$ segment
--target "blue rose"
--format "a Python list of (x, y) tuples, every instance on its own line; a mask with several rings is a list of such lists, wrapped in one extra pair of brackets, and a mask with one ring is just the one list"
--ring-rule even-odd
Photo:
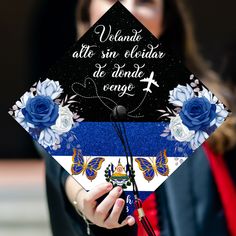
[(55, 103), (53, 101), (50, 97), (46, 96), (36, 96), (32, 98), (29, 98), (26, 104), (26, 107), (22, 109), (22, 112), (24, 116), (26, 121), (34, 125), (39, 128), (46, 128), (51, 126), (54, 125), (58, 117), (58, 114), (59, 106)]
[(211, 104), (207, 98), (203, 97), (195, 97), (184, 102), (182, 109), (179, 115), (180, 115), (181, 118), (184, 125), (188, 127), (189, 130), (199, 131), (198, 130), (206, 131), (208, 127), (210, 127), (211, 122), (216, 118), (216, 106), (215, 104)]

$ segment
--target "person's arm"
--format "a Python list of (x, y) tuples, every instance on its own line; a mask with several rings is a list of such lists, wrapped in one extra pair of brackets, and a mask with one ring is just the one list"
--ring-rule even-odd
[[(89, 220), (96, 225), (105, 228), (110, 229), (123, 227), (123, 226), (127, 225), (131, 226), (135, 224), (135, 220), (133, 216), (128, 216), (120, 225), (118, 222), (120, 215), (125, 204), (124, 200), (121, 198), (119, 198), (123, 191), (121, 187), (115, 187), (114, 189), (111, 183), (104, 183), (99, 185), (87, 192), (75, 181), (73, 177), (69, 176), (66, 180), (65, 187), (65, 191), (70, 202), (74, 205), (75, 201), (77, 203), (76, 206), (81, 213)], [(97, 201), (96, 200), (108, 192), (110, 193), (106, 197), (101, 203), (97, 205)]]

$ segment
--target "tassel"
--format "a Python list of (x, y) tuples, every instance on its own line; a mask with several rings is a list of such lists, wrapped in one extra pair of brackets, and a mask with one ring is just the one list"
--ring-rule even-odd
[(136, 208), (138, 212), (139, 220), (142, 224), (144, 228), (148, 235), (149, 236), (156, 236), (156, 235), (147, 217), (146, 216), (142, 207), (142, 201), (138, 198), (135, 196), (135, 208)]

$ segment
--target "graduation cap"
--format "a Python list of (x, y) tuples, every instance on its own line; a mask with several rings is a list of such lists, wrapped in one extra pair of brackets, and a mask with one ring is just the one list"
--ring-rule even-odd
[(180, 61), (168, 53), (161, 43), (121, 4), (117, 2), (88, 31), (55, 65), (16, 102), (10, 113), (37, 142), (42, 145), (51, 156), (87, 190), (105, 181), (110, 182), (115, 186), (120, 186), (124, 189), (127, 215), (132, 213), (137, 208), (142, 222), (149, 235), (155, 235), (142, 209), (142, 202), (166, 180), (226, 119), (229, 112), (213, 93), (206, 88)]

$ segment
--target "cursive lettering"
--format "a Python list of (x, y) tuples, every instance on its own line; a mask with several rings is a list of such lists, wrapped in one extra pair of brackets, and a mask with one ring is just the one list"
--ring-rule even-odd
[(115, 34), (112, 34), (112, 29), (111, 25), (108, 26), (108, 30), (104, 25), (98, 25), (94, 30), (95, 34), (96, 34), (100, 35), (99, 40), (103, 43), (107, 41), (114, 42), (139, 42), (142, 38), (143, 37), (139, 34), (142, 32), (142, 28), (141, 30), (132, 29), (132, 31), (133, 35), (122, 35), (122, 31), (121, 30), (117, 30)]

